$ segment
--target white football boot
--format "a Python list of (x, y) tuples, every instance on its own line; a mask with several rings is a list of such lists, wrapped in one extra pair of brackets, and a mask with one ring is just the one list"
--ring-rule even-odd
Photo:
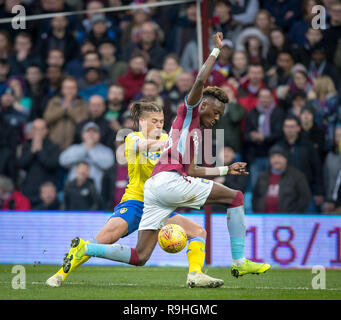
[(191, 288), (197, 287), (208, 288), (216, 288), (221, 286), (225, 283), (224, 282), (223, 280), (214, 278), (207, 275), (203, 273), (199, 273), (195, 271), (188, 273), (186, 285)]
[(60, 287), (62, 284), (64, 280), (64, 278), (62, 274), (54, 274), (54, 275), (50, 277), (50, 278), (46, 280), (46, 284), (49, 286), (54, 287)]

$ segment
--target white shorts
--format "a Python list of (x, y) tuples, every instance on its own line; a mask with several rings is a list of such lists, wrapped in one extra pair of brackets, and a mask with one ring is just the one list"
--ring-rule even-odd
[(188, 207), (196, 209), (200, 209), (205, 203), (212, 190), (213, 185), (213, 181), (189, 176), (185, 177), (177, 172), (172, 171), (170, 172), (161, 172), (150, 178), (146, 182), (144, 186), (144, 206), (143, 213), (138, 230), (156, 230), (160, 229), (165, 225), (170, 214), (178, 207)]

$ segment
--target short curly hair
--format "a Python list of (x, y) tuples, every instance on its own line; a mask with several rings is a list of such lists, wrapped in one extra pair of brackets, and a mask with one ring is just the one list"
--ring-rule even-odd
[(209, 86), (203, 90), (203, 98), (208, 97), (216, 98), (218, 100), (224, 103), (228, 103), (229, 101), (228, 97), (224, 91), (220, 88), (216, 86)]

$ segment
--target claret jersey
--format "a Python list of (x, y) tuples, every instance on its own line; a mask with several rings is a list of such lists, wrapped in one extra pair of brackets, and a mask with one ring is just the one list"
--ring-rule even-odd
[(185, 101), (183, 105), (179, 106), (177, 111), (177, 115), (172, 124), (171, 130), (169, 133), (168, 139), (159, 159), (152, 172), (151, 176), (163, 171), (178, 171), (182, 176), (187, 176), (188, 169), (193, 160), (196, 162), (196, 158), (198, 155), (201, 138), (200, 122), (199, 107), (200, 101), (194, 106), (189, 106), (187, 103), (187, 97), (185, 97)]

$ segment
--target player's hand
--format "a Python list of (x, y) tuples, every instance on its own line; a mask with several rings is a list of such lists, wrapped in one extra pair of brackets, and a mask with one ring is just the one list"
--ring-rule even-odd
[(223, 34), (221, 32), (217, 32), (217, 33), (213, 35), (213, 40), (216, 48), (221, 49), (222, 47)]
[(250, 173), (246, 171), (246, 169), (247, 163), (243, 162), (237, 162), (230, 165), (229, 166), (228, 174), (233, 175), (247, 175)]

